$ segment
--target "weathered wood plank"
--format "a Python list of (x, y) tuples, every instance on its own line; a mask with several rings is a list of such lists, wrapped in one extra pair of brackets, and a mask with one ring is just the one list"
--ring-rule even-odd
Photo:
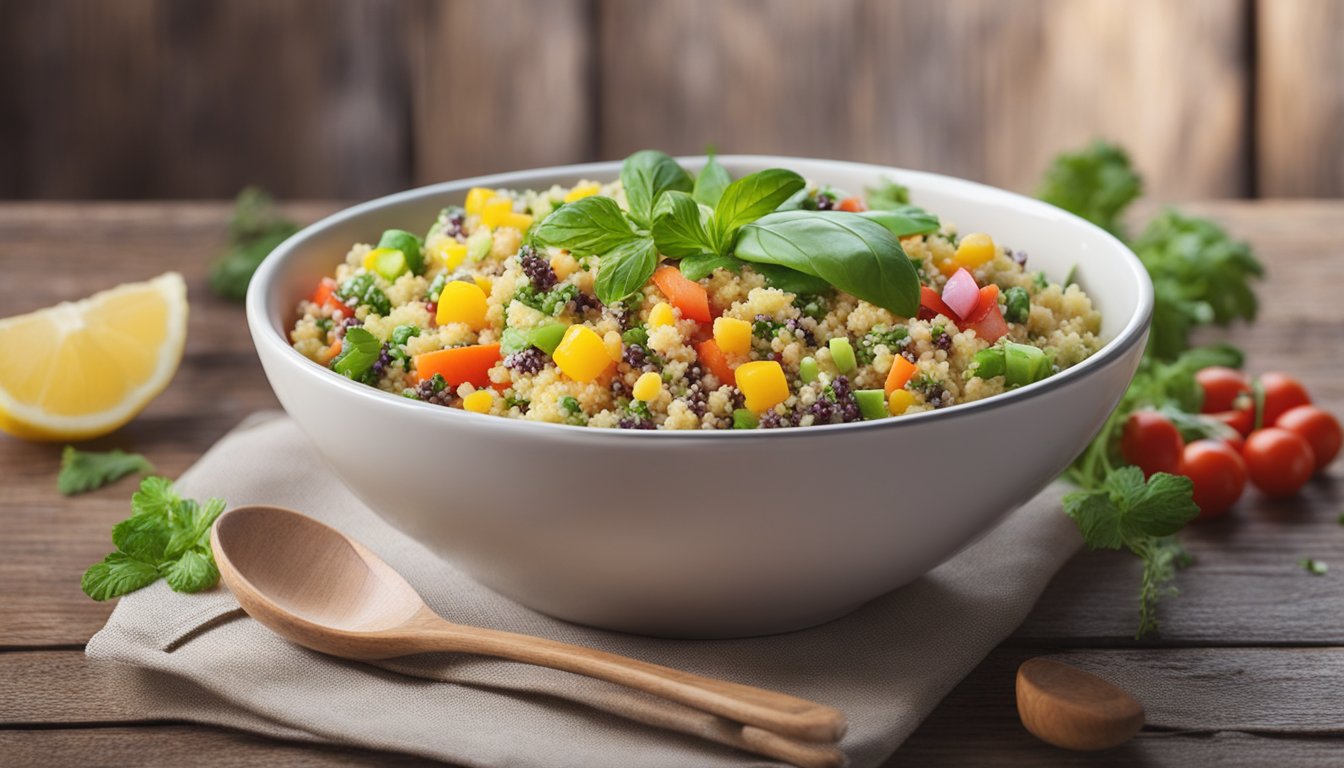
[(443, 766), (439, 762), (397, 754), (283, 741), (212, 727), (164, 724), (138, 727), (100, 727), (58, 730), (0, 730), (0, 754), (5, 754), (5, 764), (16, 768), (36, 768), (57, 765), (134, 765), (143, 768), (179, 768), (184, 765), (206, 765), (218, 768), (253, 768), (264, 765), (285, 766), (289, 768), (378, 768), (382, 766)]
[(333, 4), (315, 0), (238, 0), (226, 3), (181, 3), (170, 0), (131, 0), (115, 3), (55, 1), (0, 3), (0, 149), (0, 197), (90, 198), (107, 197), (219, 197), (256, 182), (283, 196), (368, 196), (405, 187), (410, 179), (409, 108), (404, 59), (399, 49), (402, 27), (401, 6), (393, 0), (360, 0)]
[(1344, 197), (1344, 95), (1344, 48), (1339, 45), (1339, 35), (1344, 26), (1344, 5), (1334, 0), (1257, 0), (1256, 117), (1257, 139), (1256, 154), (1257, 194), (1268, 197)]
[[(1050, 748), (1027, 734), (1018, 723), (1014, 703), (1014, 677), (1017, 665), (1037, 652), (1031, 649), (998, 649), (960, 684), (890, 761), (889, 766), (962, 764), (973, 755), (977, 765), (1128, 765), (1157, 758), (1168, 764), (1206, 765), (1217, 759), (1235, 765), (1260, 765), (1273, 750), (1281, 750), (1289, 765), (1307, 765), (1340, 748), (1344, 738), (1344, 648), (1304, 650), (1220, 649), (1073, 652), (1054, 656), (1120, 683), (1143, 701), (1149, 724), (1136, 740), (1118, 750), (1085, 757)], [(139, 735), (150, 750), (150, 765), (160, 758), (156, 734), (165, 728), (107, 686), (108, 665), (92, 665), (77, 651), (0, 654), (0, 749), (16, 734), (67, 734), (50, 737), (52, 747), (73, 755), (91, 744), (83, 734), (122, 734), (129, 740)], [(182, 740), (210, 745), (221, 741), (252, 756), (281, 760), (325, 760), (329, 751), (210, 729), (175, 729)], [(67, 730), (24, 731), (66, 724)]]
[(1148, 0), (1119, 4), (1101, 0), (1036, 0), (1007, 4), (984, 0), (951, 3), (842, 1), (819, 4), (806, 1), (721, 3), (712, 0), (644, 5), (602, 0), (600, 125), (603, 156), (617, 157), (645, 146), (692, 154), (711, 142), (724, 151), (829, 156), (935, 170), (1021, 190), (1032, 189), (1052, 155), (1102, 134), (1129, 146), (1155, 197), (1235, 196), (1248, 192), (1247, 17), (1244, 0), (1201, 0), (1183, 3)]
[(589, 0), (473, 0), (469, 2), (437, 2), (425, 0), (414, 5), (410, 78), (415, 165), (412, 179), (416, 185), (481, 174), (576, 162), (594, 153), (592, 69), (595, 65)]

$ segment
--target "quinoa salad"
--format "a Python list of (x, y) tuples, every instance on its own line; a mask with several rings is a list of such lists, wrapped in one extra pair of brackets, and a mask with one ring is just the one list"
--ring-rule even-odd
[(753, 429), (799, 427), (893, 418), (983, 399), (1044, 379), (1087, 358), (1101, 347), (1100, 316), (1080, 286), (1030, 269), (1027, 255), (983, 232), (966, 232), (911, 203), (907, 190), (887, 180), (865, 190), (837, 190), (776, 168), (735, 179), (713, 158), (694, 176), (662, 152), (642, 151), (626, 159), (619, 179), (532, 190), (474, 188), (417, 234), (389, 229), (372, 242), (356, 244), (298, 307), (290, 343), (306, 357), (356, 381), (429, 404), (516, 419), (620, 429)]

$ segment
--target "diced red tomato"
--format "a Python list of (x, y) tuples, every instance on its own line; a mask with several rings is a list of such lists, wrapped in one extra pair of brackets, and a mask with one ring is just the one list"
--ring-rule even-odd
[(940, 314), (955, 321), (959, 319), (956, 313), (951, 310), (942, 299), (938, 292), (927, 286), (921, 286), (921, 297), (918, 318), (926, 320), (931, 319)]
[(328, 306), (335, 310), (339, 310), (347, 317), (352, 317), (355, 313), (336, 296), (338, 285), (337, 281), (330, 277), (323, 277), (311, 297), (312, 302), (320, 306)]
[(992, 344), (1008, 332), (1008, 327), (997, 301), (999, 290), (997, 285), (990, 284), (980, 289), (980, 299), (974, 312), (960, 325), (963, 329), (974, 329), (978, 337)]

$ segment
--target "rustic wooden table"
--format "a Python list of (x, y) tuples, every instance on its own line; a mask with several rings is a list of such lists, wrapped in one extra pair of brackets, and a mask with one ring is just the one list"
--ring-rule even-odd
[[(1291, 501), (1267, 502), (1251, 491), (1226, 519), (1189, 530), (1181, 536), (1197, 563), (1179, 575), (1180, 596), (1165, 605), (1161, 638), (1134, 641), (1136, 561), (1113, 553), (1080, 554), (1060, 573), (1024, 624), (957, 687), (893, 758), (890, 765), (1325, 765), (1344, 761), (1344, 461)], [(285, 743), (212, 727), (150, 720), (116, 697), (81, 653), (84, 642), (103, 624), (111, 606), (88, 600), (79, 589), (80, 572), (108, 552), (110, 526), (126, 514), (131, 480), (72, 500), (58, 495), (54, 486), (61, 446), (28, 444), (0, 435), (0, 744), (6, 765), (378, 765), (423, 763), (401, 756)], [(205, 287), (205, 266), (220, 245), (229, 207), (223, 204), (0, 204), (0, 315), (19, 313), (176, 268), (188, 279), (193, 314), (185, 358), (173, 384), (135, 422), (90, 447), (120, 447), (144, 453), (167, 475), (176, 476), (240, 419), (258, 409), (277, 407), (252, 350), (240, 307), (213, 298)], [(1203, 203), (1187, 209), (1214, 217), (1254, 245), (1268, 269), (1260, 322), (1234, 331), (1254, 371), (1281, 369), (1297, 373), (1325, 407), (1344, 414), (1344, 238), (1339, 237), (1344, 201)], [(1084, 755), (1056, 750), (1035, 740), (1016, 722), (1012, 676), (1022, 659), (1048, 652), (1128, 674), (1146, 669), (1148, 683), (1135, 690), (1154, 720), (1189, 724), (1179, 729), (1146, 728), (1133, 742), (1107, 753)], [(335, 206), (305, 203), (288, 209), (298, 219), (312, 220)], [(1296, 563), (1305, 556), (1322, 560), (1333, 568), (1325, 576), (1311, 576)]]

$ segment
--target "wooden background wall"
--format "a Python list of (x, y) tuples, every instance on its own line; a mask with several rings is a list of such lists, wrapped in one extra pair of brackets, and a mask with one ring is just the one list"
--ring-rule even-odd
[(63, 0), (0, 0), (0, 198), (143, 198), (226, 197), (255, 182), (283, 197), (364, 198), (431, 181), (546, 164), (617, 158), (642, 146), (695, 154), (711, 143), (723, 152), (766, 152), (857, 159), (939, 171), (1029, 191), (1051, 155), (1101, 135), (1128, 146), (1157, 198), (1344, 196), (1344, 0)]

